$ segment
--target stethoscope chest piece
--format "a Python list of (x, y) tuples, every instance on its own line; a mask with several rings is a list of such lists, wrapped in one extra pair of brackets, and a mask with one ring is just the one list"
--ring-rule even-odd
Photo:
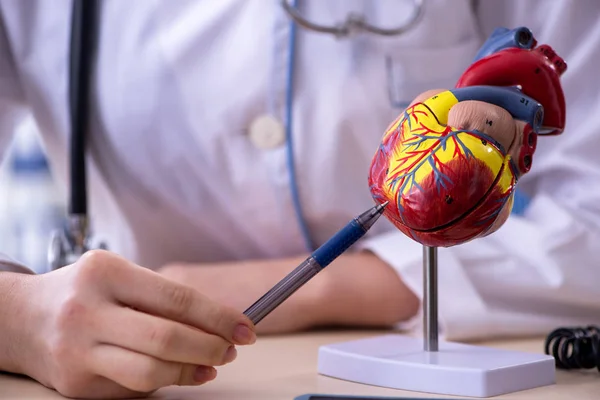
[(67, 226), (62, 229), (57, 229), (52, 232), (49, 245), (47, 257), (50, 270), (55, 270), (74, 263), (84, 254), (88, 251), (94, 248), (106, 250), (107, 248), (106, 243), (101, 243), (97, 246), (92, 246), (89, 231), (88, 217), (84, 215), (70, 215), (67, 222)]

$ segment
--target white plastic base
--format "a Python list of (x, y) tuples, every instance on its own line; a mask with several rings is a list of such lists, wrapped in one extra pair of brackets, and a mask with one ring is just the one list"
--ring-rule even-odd
[(322, 346), (318, 354), (318, 372), (323, 375), (360, 383), (390, 388), (447, 395), (478, 397), (489, 397), (547, 385), (555, 384), (555, 363), (552, 357), (541, 354), (535, 354), (502, 350), (478, 346), (439, 341), (439, 352), (427, 352), (423, 350), (423, 340), (401, 335), (387, 335), (377, 337)]

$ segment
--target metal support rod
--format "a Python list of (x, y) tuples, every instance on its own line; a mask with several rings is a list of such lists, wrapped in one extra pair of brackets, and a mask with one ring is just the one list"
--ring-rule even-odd
[(438, 352), (438, 298), (437, 275), (437, 247), (423, 246), (423, 256), (424, 290), (423, 300), (424, 314), (424, 351)]

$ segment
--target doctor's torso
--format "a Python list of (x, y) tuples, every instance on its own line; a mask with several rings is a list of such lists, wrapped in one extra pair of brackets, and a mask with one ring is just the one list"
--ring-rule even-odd
[[(208, 261), (294, 255), (305, 251), (304, 241), (295, 216), (291, 192), (286, 142), (274, 140), (253, 123), (265, 114), (285, 122), (290, 21), (276, 0), (168, 1), (101, 1), (99, 39), (91, 116), (88, 161), (90, 211), (94, 232), (107, 239), (110, 248), (152, 269), (170, 261)], [(386, 127), (409, 101), (419, 93), (432, 88), (452, 87), (481, 44), (469, 1), (430, 1), (423, 20), (412, 32), (396, 37), (364, 36), (352, 39), (340, 39), (299, 29), (296, 45), (292, 134), (299, 198), (313, 241), (320, 244), (356, 215), (372, 205), (367, 183), (368, 166)], [(36, 118), (57, 178), (68, 183), (68, 151), (67, 64), (71, 1), (8, 1), (1, 1), (0, 7), (20, 89)], [(362, 11), (371, 22), (386, 26), (398, 25), (413, 12), (412, 1), (305, 1), (303, 14), (314, 21), (331, 25), (341, 22), (350, 11)], [(372, 233), (392, 228), (383, 222)], [(453, 23), (440, 25), (442, 19)]]

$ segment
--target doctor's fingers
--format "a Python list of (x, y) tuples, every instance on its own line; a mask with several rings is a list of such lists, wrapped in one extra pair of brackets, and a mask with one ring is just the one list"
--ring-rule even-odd
[(89, 365), (94, 374), (105, 378), (129, 390), (140, 393), (149, 393), (164, 387), (175, 385), (185, 386), (198, 385), (208, 382), (216, 377), (216, 370), (212, 367), (190, 365), (160, 360), (153, 357), (110, 345), (97, 345), (87, 354)]
[(126, 305), (144, 312), (195, 327), (219, 336), (232, 343), (243, 345), (253, 343), (256, 339), (252, 322), (243, 314), (233, 309), (214, 302), (189, 286), (177, 283), (166, 278), (155, 272), (132, 263), (110, 252), (95, 250), (85, 254), (79, 261), (82, 269), (88, 269), (87, 280), (95, 286), (101, 285), (108, 291), (107, 295), (114, 302)]
[(219, 336), (173, 321), (127, 308), (126, 307), (105, 307), (99, 311), (96, 317), (96, 340), (101, 343), (111, 344), (165, 361), (198, 365), (215, 366), (223, 365), (234, 360), (237, 354), (234, 345)]

